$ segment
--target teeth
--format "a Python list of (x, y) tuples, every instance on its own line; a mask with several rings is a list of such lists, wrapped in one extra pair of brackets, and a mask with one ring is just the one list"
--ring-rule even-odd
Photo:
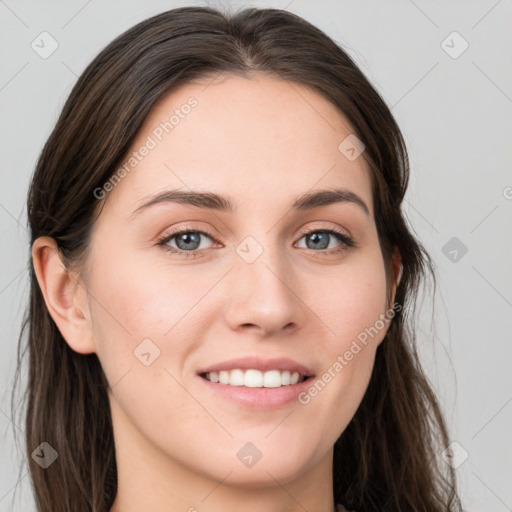
[(242, 386), (254, 388), (274, 388), (296, 384), (301, 381), (306, 379), (297, 372), (273, 370), (264, 372), (254, 369), (244, 370), (236, 369), (229, 371), (210, 372), (205, 374), (206, 379), (214, 383), (227, 384), (234, 386)]
[(225, 372), (229, 374), (229, 378), (228, 383), (233, 386), (244, 386), (244, 375), (243, 371), (239, 370), (233, 370), (230, 372)]
[[(244, 377), (244, 387), (263, 387), (263, 382), (264, 380), (262, 372), (257, 370), (246, 370)], [(233, 374), (235, 370), (230, 372)], [(231, 378), (230, 381), (231, 384)]]

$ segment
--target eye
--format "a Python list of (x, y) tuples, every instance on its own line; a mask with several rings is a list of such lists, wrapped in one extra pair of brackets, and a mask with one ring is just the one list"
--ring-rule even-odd
[[(337, 253), (341, 252), (353, 247), (356, 245), (353, 239), (344, 233), (333, 229), (315, 229), (304, 233), (299, 241), (305, 238), (306, 240), (306, 248), (316, 252)], [(332, 248), (333, 239), (341, 244), (340, 246)], [(325, 249), (332, 249), (326, 251)]]
[[(215, 240), (212, 236), (206, 232), (185, 227), (179, 230), (166, 235), (158, 241), (158, 245), (163, 246), (164, 249), (172, 253), (182, 255), (186, 257), (197, 257), (201, 251), (205, 249), (201, 244), (203, 236), (211, 240)], [(175, 246), (171, 245), (175, 242)]]
[[(207, 232), (187, 227), (183, 228), (167, 234), (158, 241), (158, 245), (163, 247), (167, 251), (171, 253), (186, 257), (197, 257), (206, 249), (202, 243), (202, 237), (218, 242), (215, 238)], [(299, 240), (306, 239), (306, 248), (314, 252), (321, 252), (329, 254), (334, 253), (340, 253), (356, 246), (356, 244), (352, 238), (344, 233), (333, 229), (315, 229), (305, 232)], [(339, 246), (333, 248), (331, 242), (338, 242)]]

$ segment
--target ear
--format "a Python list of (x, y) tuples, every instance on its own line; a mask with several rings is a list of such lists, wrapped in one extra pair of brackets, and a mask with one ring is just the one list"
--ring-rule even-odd
[(391, 285), (389, 290), (388, 301), (388, 309), (392, 308), (394, 304), (395, 300), (396, 290), (400, 282), (403, 272), (402, 262), (401, 255), (399, 251), (398, 246), (394, 246), (390, 264), (391, 268)]
[(32, 245), (32, 257), (35, 273), (49, 313), (66, 341), (73, 351), (84, 354), (95, 352), (87, 293), (76, 274), (66, 268), (61, 258), (61, 254), (55, 240), (50, 237), (38, 237)]

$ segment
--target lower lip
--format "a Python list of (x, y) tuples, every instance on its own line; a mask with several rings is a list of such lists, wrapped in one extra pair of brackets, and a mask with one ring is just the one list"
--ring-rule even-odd
[(226, 384), (214, 383), (202, 377), (197, 376), (206, 386), (211, 392), (223, 397), (248, 408), (260, 410), (267, 410), (276, 409), (287, 405), (297, 400), (298, 395), (302, 392), (306, 391), (311, 385), (313, 378), (311, 377), (298, 384), (281, 386), (276, 388), (253, 388), (242, 386), (233, 386)]

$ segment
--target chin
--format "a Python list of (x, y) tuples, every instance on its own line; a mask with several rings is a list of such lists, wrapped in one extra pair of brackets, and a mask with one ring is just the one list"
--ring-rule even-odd
[(267, 439), (267, 445), (259, 452), (255, 446), (248, 443), (237, 449), (234, 457), (222, 458), (213, 457), (218, 464), (208, 472), (214, 479), (221, 481), (226, 478), (226, 482), (233, 486), (248, 489), (258, 489), (278, 485), (276, 481), (283, 485), (297, 478), (315, 464), (311, 457), (305, 457), (304, 447), (298, 449), (299, 443), (287, 448), (281, 445), (278, 449), (269, 445)]

